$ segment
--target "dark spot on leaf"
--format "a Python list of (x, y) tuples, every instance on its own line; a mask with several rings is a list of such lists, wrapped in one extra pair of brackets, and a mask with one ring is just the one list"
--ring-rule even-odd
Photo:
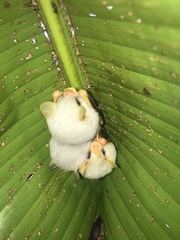
[(16, 189), (11, 190), (13, 189), (9, 189), (8, 191), (8, 195), (11, 195)]
[(36, 164), (36, 168), (38, 168), (38, 169), (42, 167), (44, 165), (37, 163)]
[(151, 96), (151, 94), (147, 88), (143, 88), (143, 91), (146, 95)]
[(27, 178), (26, 181), (30, 181), (33, 177), (35, 175), (36, 171), (34, 171), (31, 173), (30, 174)]
[(29, 91), (28, 87), (27, 89), (26, 87), (24, 90), (24, 93), (28, 93)]
[(102, 217), (98, 217), (94, 223), (92, 227), (90, 235), (89, 240), (103, 240), (104, 238), (104, 227)]
[(5, 1), (3, 2), (4, 8), (9, 8), (10, 7), (10, 3), (7, 1)]
[(110, 196), (108, 188), (106, 186), (106, 193), (108, 197)]
[(51, 3), (54, 13), (58, 14), (56, 13), (58, 13), (56, 4), (52, 2)]

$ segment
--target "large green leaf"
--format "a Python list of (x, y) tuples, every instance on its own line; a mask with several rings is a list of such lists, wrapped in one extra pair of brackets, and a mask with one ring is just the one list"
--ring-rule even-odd
[[(93, 222), (100, 214), (104, 219), (106, 239), (179, 239), (180, 212), (179, 175), (180, 157), (179, 144), (180, 132), (179, 128), (180, 116), (179, 102), (180, 98), (179, 65), (180, 56), (179, 11), (180, 4), (179, 0), (169, 1), (156, 0), (148, 1), (139, 0), (125, 1), (99, 1), (95, 0), (87, 1), (78, 0), (60, 1), (39, 0), (37, 5), (31, 6), (25, 1), (1, 1), (0, 11), (1, 15), (1, 46), (1, 130), (0, 195), (0, 239), (35, 239), (40, 237), (44, 239), (88, 239)], [(53, 91), (70, 85), (79, 88), (87, 88), (97, 101), (104, 114), (107, 130), (111, 141), (116, 144), (118, 152), (117, 162), (121, 167), (102, 180), (77, 180), (73, 173), (58, 170), (50, 171), (47, 167), (50, 161), (48, 143), (50, 136), (46, 126), (46, 122), (40, 113), (39, 106), (42, 102), (50, 100)], [(52, 39), (47, 41), (48, 36)]]

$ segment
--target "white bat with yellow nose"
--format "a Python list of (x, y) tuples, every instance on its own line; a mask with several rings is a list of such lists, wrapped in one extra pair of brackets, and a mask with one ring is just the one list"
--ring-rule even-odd
[(116, 149), (113, 143), (110, 142), (105, 144), (104, 147), (101, 143), (101, 141), (97, 141), (97, 139), (91, 143), (90, 148), (90, 158), (86, 161), (80, 166), (79, 171), (83, 177), (91, 179), (97, 179), (101, 178), (105, 176), (113, 171), (113, 168), (117, 168), (118, 167), (115, 162), (116, 160)]
[(77, 92), (75, 88), (67, 88), (62, 92), (56, 90), (53, 94), (53, 102), (47, 102), (43, 103), (40, 107), (41, 111), (44, 115), (46, 117), (49, 130), (53, 138), (55, 138), (59, 143), (68, 144), (75, 144), (73, 145), (82, 144), (91, 141), (95, 136), (99, 130), (100, 126), (100, 120), (99, 113), (94, 109), (89, 100), (87, 92), (84, 90), (80, 90)]

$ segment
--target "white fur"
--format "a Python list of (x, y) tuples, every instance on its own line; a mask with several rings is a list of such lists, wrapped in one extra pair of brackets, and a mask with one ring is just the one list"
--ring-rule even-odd
[(83, 121), (79, 119), (79, 107), (76, 101), (75, 97), (69, 96), (62, 96), (58, 101), (55, 107), (51, 116), (47, 117), (47, 122), (50, 133), (51, 133), (52, 137), (56, 138), (58, 142), (69, 144), (81, 144), (89, 141), (93, 139), (97, 133), (99, 129), (99, 121), (100, 121), (98, 112), (92, 107), (89, 106), (80, 95), (77, 100), (79, 100), (86, 111), (86, 117)]
[(101, 157), (97, 157), (94, 153), (91, 153), (91, 159), (90, 157), (89, 162), (87, 168), (83, 177), (91, 179), (98, 179), (103, 177), (111, 172), (112, 172), (112, 168), (108, 165), (104, 159), (104, 157), (101, 153)]
[(106, 160), (111, 159), (115, 164), (117, 154), (116, 149), (113, 143), (109, 142), (104, 146), (103, 145), (103, 149), (105, 152), (105, 156)]
[(57, 141), (56, 139), (52, 137), (50, 141), (50, 153), (53, 163), (64, 170), (69, 171), (76, 171), (85, 160), (86, 162), (86, 160), (88, 156), (90, 144), (92, 142), (89, 142), (77, 145), (76, 144), (72, 145), (63, 144), (58, 142)]
[[(104, 147), (103, 145), (104, 152), (105, 150), (105, 155), (104, 155), (101, 150), (101, 154), (100, 157), (97, 157), (95, 153), (91, 152), (91, 155), (89, 160), (87, 160), (87, 167), (84, 175), (83, 176), (83, 177), (91, 179), (98, 179), (103, 177), (112, 172), (114, 166), (111, 165), (108, 160), (111, 159), (111, 161), (115, 163), (116, 159), (116, 150), (114, 144), (109, 142)], [(81, 174), (81, 167), (79, 170)]]

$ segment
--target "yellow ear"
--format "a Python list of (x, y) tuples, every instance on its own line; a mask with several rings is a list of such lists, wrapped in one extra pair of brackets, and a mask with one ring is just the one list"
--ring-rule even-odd
[(118, 167), (113, 160), (109, 158), (109, 159), (106, 160), (108, 164), (109, 164), (111, 168), (118, 168)]
[(78, 93), (91, 108), (92, 106), (92, 105), (90, 101), (87, 93), (86, 90), (85, 90), (82, 89), (78, 91)]
[(40, 106), (40, 108), (41, 112), (46, 116), (44, 117), (50, 117), (53, 113), (55, 109), (56, 105), (56, 103), (50, 102), (44, 102), (46, 103), (42, 103)]
[(85, 121), (87, 119), (86, 110), (83, 106), (78, 106), (78, 109), (79, 113), (78, 111), (79, 120), (81, 121)]
[(86, 172), (87, 168), (89, 164), (89, 160), (86, 161), (86, 162), (81, 165), (80, 170), (81, 175), (84, 176)]
[(63, 92), (57, 90), (53, 92), (52, 97), (54, 103), (56, 103), (61, 96), (62, 96)]

